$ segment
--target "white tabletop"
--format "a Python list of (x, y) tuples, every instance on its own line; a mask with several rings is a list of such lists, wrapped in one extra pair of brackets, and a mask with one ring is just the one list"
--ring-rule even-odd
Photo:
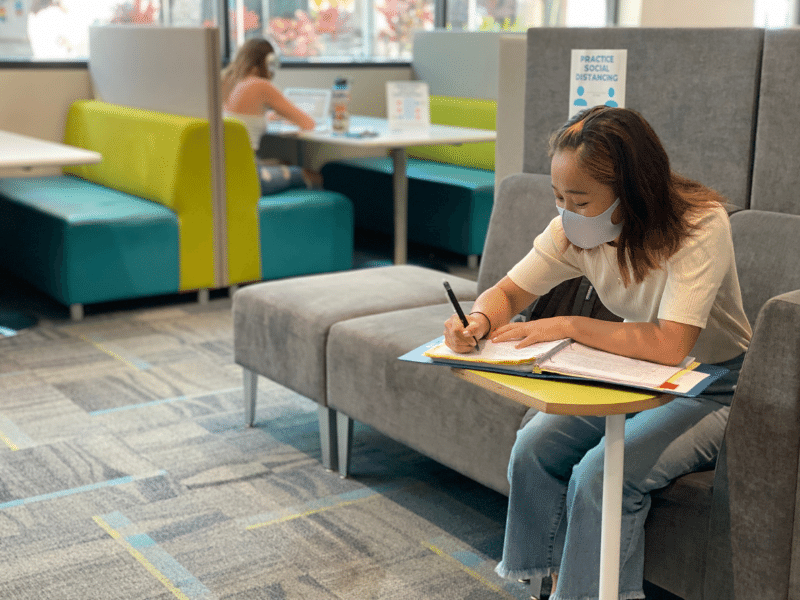
[[(402, 130), (390, 130), (388, 119), (355, 115), (350, 118), (349, 134), (335, 134), (329, 130), (298, 131), (300, 130), (283, 129), (279, 132), (268, 130), (268, 134), (296, 137), (305, 140), (340, 145), (369, 148), (399, 148), (416, 145), (435, 145), (495, 141), (497, 132), (490, 130), (432, 124), (426, 127), (409, 127)], [(360, 137), (359, 134), (366, 131), (375, 133), (378, 135)]]
[(97, 163), (101, 161), (103, 157), (99, 153), (67, 145), (0, 130), (0, 169), (28, 169), (36, 167), (54, 167), (68, 165)]

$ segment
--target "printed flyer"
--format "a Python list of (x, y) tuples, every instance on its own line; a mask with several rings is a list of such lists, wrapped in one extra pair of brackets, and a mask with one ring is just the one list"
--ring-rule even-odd
[(599, 105), (604, 105), (616, 107), (625, 107), (625, 99), (627, 56), (627, 49), (609, 50), (595, 50), (573, 49), (571, 57), (569, 108), (568, 117), (572, 117), (583, 109)]
[(390, 130), (400, 130), (411, 127), (428, 127), (430, 123), (429, 102), (429, 90), (427, 82), (415, 81), (386, 82), (387, 98), (387, 114)]

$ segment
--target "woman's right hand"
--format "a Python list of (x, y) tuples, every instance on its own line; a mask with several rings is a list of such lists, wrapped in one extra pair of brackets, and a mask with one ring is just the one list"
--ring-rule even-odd
[(467, 316), (468, 326), (465, 327), (458, 316), (454, 314), (446, 321), (444, 331), (446, 344), (451, 350), (461, 353), (467, 353), (473, 351), (476, 345), (476, 340), (481, 339), (488, 334), (490, 325), (487, 322), (486, 318), (479, 314), (475, 313)]

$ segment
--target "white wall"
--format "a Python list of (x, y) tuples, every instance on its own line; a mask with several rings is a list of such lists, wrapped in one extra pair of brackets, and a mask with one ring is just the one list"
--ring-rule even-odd
[[(80, 67), (69, 69), (34, 68), (14, 69), (0, 69), (0, 129), (33, 136), (53, 141), (62, 141), (67, 112), (70, 104), (76, 100), (93, 98), (92, 86), (87, 68)], [(344, 76), (352, 81), (352, 112), (372, 116), (386, 116), (385, 83), (389, 81), (409, 80), (411, 76), (410, 67), (372, 67), (341, 69), (287, 68), (278, 71), (275, 82), (280, 87), (330, 87), (337, 76)]]
[[(62, 141), (68, 108), (74, 100), (94, 98), (88, 69), (81, 67), (69, 69), (0, 69), (0, 129), (53, 141)], [(370, 116), (386, 116), (385, 82), (411, 79), (411, 68), (406, 66), (393, 67), (323, 68), (285, 68), (278, 71), (275, 82), (280, 87), (330, 87), (335, 77), (346, 76), (352, 83), (352, 112)], [(335, 150), (330, 147), (310, 146), (306, 149), (305, 165), (314, 169), (334, 157), (352, 155), (341, 149)], [(37, 174), (52, 174), (58, 171), (38, 171)]]
[(658, 27), (752, 27), (754, 16), (754, 0), (717, 0), (713, 2), (698, 0), (621, 0), (620, 13), (621, 24), (627, 26)]
[[(68, 109), (73, 101), (93, 97), (87, 69), (58, 69), (0, 69), (0, 129), (56, 142), (62, 142)], [(44, 168), (35, 170), (36, 175), (46, 176), (60, 174), (60, 168)], [(10, 175), (29, 175), (33, 172), (17, 172)]]
[(63, 141), (64, 128), (69, 107), (73, 101), (93, 97), (88, 72), (85, 68), (75, 69), (0, 69), (0, 129), (58, 142)]

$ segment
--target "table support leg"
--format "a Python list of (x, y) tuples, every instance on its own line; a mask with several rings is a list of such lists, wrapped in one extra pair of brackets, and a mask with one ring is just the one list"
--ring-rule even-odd
[(405, 148), (392, 148), (391, 153), (393, 161), (394, 232), (394, 264), (405, 264), (407, 260), (408, 216), (408, 190), (407, 167), (407, 156)]
[(619, 580), (622, 498), (624, 452), (625, 414), (606, 416), (604, 471), (602, 509), (599, 596), (600, 600), (618, 600)]

